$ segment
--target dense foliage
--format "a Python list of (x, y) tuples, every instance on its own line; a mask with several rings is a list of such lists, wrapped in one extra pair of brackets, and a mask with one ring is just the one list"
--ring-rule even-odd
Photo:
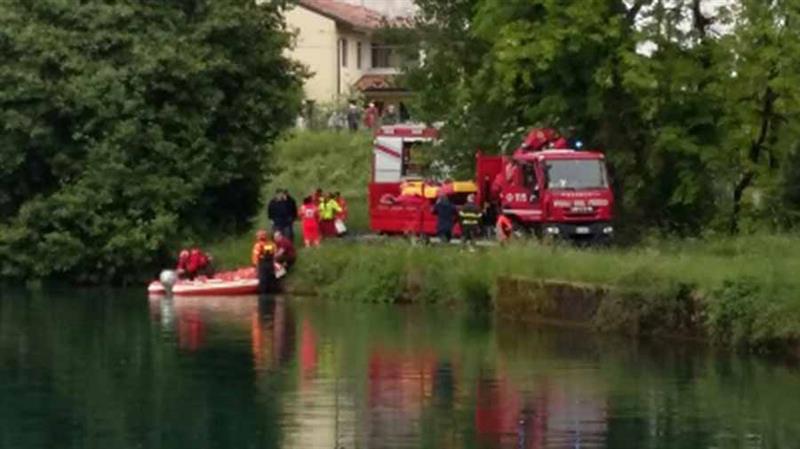
[(475, 148), (505, 150), (515, 145), (515, 133), (534, 125), (554, 126), (608, 152), (626, 224), (650, 225), (672, 232), (694, 234), (705, 228), (736, 232), (744, 226), (789, 226), (797, 223), (798, 199), (797, 177), (800, 100), (800, 4), (792, 0), (739, 0), (728, 2), (695, 0), (418, 0), (419, 13), (413, 39), (404, 36), (409, 52), (422, 55), (421, 64), (410, 66), (405, 80), (417, 95), (414, 112), (425, 121), (446, 119), (444, 156), (467, 172)]
[(8, 0), (0, 3), (0, 276), (65, 277), (86, 281), (130, 279), (145, 270), (176, 241), (216, 232), (246, 229), (258, 206), (269, 145), (293, 121), (299, 106), (302, 70), (283, 55), (290, 38), (284, 27), (280, 1), (256, 5), (252, 0), (86, 0), (81, 2), (60, 0)]

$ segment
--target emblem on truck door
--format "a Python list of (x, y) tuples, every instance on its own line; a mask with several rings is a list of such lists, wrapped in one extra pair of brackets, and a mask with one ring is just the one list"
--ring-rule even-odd
[(528, 202), (528, 196), (526, 193), (522, 192), (519, 192), (515, 193), (507, 193), (505, 196), (505, 202), (507, 203), (522, 202)]

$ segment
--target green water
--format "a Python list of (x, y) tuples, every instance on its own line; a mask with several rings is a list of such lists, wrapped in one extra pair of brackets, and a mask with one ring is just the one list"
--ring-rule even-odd
[(655, 345), (576, 332), (497, 326), (482, 315), (444, 308), (361, 306), (323, 303), (312, 299), (260, 301), (256, 298), (149, 301), (137, 290), (32, 293), (0, 295), (0, 448), (511, 448), (800, 448), (800, 371), (759, 359), (719, 354), (678, 343)]

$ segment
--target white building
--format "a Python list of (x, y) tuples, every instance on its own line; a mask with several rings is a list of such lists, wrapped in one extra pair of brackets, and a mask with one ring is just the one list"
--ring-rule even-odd
[[(361, 95), (381, 106), (398, 103), (409, 94), (394, 85), (394, 78), (399, 72), (400, 61), (396, 51), (376, 39), (376, 32), (390, 18), (373, 9), (361, 5), (362, 0), (313, 0), (298, 0), (298, 5), (285, 13), (287, 26), (297, 34), (295, 46), (290, 52), (291, 57), (307, 66), (313, 74), (304, 86), (306, 98), (319, 104), (349, 98), (356, 94)], [(407, 0), (363, 0), (364, 4), (380, 5), (387, 11), (402, 8)]]

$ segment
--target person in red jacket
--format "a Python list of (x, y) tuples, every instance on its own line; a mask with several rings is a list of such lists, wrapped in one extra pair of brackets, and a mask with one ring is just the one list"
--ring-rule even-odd
[(320, 220), (318, 204), (310, 196), (303, 199), (303, 204), (300, 209), (299, 214), (302, 224), (304, 242), (306, 247), (313, 246), (319, 246), (321, 238), (320, 235), (319, 218)]
[(288, 269), (293, 265), (296, 259), (296, 251), (292, 242), (279, 231), (276, 231), (273, 236), (273, 240), (277, 248), (275, 257), (275, 261)]
[(497, 237), (500, 243), (503, 244), (509, 240), (513, 234), (513, 223), (507, 215), (501, 213), (498, 217), (496, 224), (496, 231)]
[(213, 269), (211, 264), (212, 260), (211, 256), (208, 255), (198, 248), (194, 248), (189, 252), (189, 256), (187, 266), (187, 274), (189, 279), (193, 279), (196, 277), (201, 275), (209, 277), (213, 277)]

